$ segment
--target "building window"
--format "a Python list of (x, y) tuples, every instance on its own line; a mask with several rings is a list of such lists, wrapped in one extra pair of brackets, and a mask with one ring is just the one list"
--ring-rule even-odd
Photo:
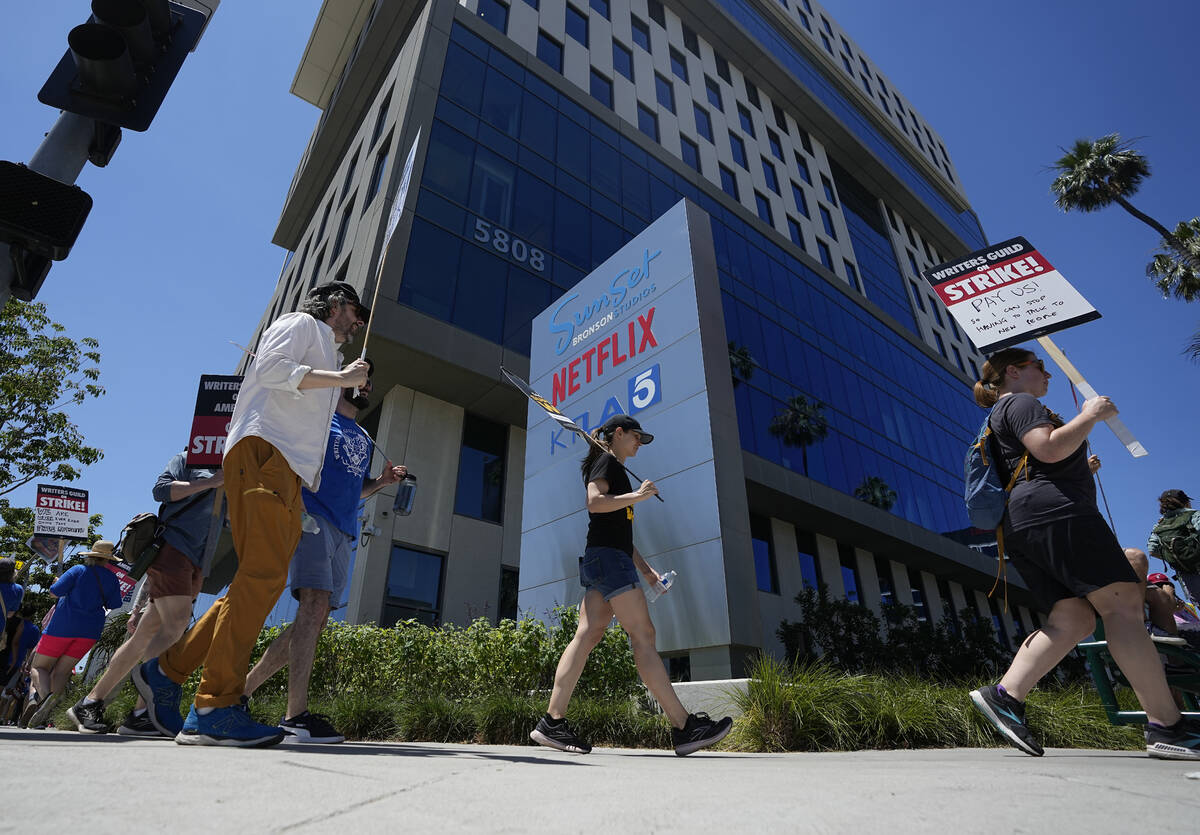
[(740, 124), (744, 132), (752, 138), (756, 138), (753, 120), (750, 111), (743, 105), (737, 103), (737, 110)]
[(377, 153), (364, 203), (364, 210), (373, 200), (380, 190), (382, 185), (384, 172), (388, 161), (393, 135), (389, 133), (387, 140), (381, 145)]
[(799, 137), (802, 148), (808, 155), (812, 156), (814, 153), (809, 134), (802, 128), (798, 127)]
[(802, 188), (794, 182), (791, 182), (792, 191), (796, 207), (799, 212), (806, 217), (810, 217), (810, 214), (805, 194)]
[(347, 169), (342, 186), (340, 199), (344, 200), (350, 189), (353, 183), (360, 152), (356, 150)]
[(675, 104), (672, 83), (666, 78), (656, 73), (655, 76), (656, 96), (658, 104), (673, 114), (675, 111)]
[(829, 246), (823, 241), (818, 239), (817, 242), (818, 253), (820, 262), (831, 272), (834, 272), (833, 261)]
[(852, 286), (856, 288), (859, 292), (863, 292), (863, 288), (856, 269), (852, 263), (844, 259), (843, 263), (847, 277)]
[(757, 585), (758, 590), (773, 594), (779, 594), (779, 585), (769, 519), (751, 514), (750, 519), (751, 535)]
[(769, 129), (766, 130), (769, 147), (773, 156), (781, 162), (784, 160), (783, 151), (778, 135)]
[(735, 134), (730, 131), (729, 136), (730, 146), (733, 159), (744, 169), (748, 170), (748, 165), (744, 142)]
[(501, 524), (508, 436), (508, 426), (467, 413), (464, 418), (463, 430), (454, 513)]
[(727, 194), (740, 202), (740, 198), (736, 176), (732, 171), (723, 165), (719, 165), (719, 169), (722, 188)]
[(354, 200), (353, 197), (346, 205), (335, 237), (330, 256), (331, 263), (336, 260), (342, 250), (346, 240), (349, 227), (353, 214)]
[(697, 133), (711, 143), (714, 141), (712, 125), (711, 120), (707, 112), (699, 104), (694, 104), (694, 114)]
[(632, 82), (634, 79), (634, 72), (631, 52), (627, 47), (615, 41), (613, 43), (613, 60), (614, 70), (622, 75)]
[(843, 52), (852, 55), (852, 51), (844, 35), (840, 36), (840, 40)]
[(970, 367), (972, 377), (977, 380), (980, 379), (979, 369), (973, 359), (968, 358), (967, 361)]
[(914, 276), (921, 276), (921, 271), (917, 263), (913, 252), (906, 249), (907, 259)]
[(699, 49), (698, 38), (695, 32), (686, 24), (681, 22), (682, 32), (685, 48), (699, 59), (701, 57)]
[(795, 157), (797, 165), (797, 169), (800, 175), (805, 182), (811, 185), (812, 182), (810, 170), (806, 159), (798, 152), (796, 152)]
[(799, 223), (791, 217), (787, 217), (787, 223), (790, 237), (793, 243), (800, 247), (803, 251), (805, 247), (802, 230)]
[(389, 91), (379, 108), (372, 134), (370, 145), (372, 146), (377, 142), (383, 131), (392, 99), (392, 92)]
[(607, 107), (611, 109), (613, 105), (613, 85), (611, 80), (605, 77), (593, 69), (590, 75), (590, 91), (592, 96)]
[(948, 310), (947, 320), (954, 339), (959, 340), (963, 339), (957, 327), (954, 319), (952, 315), (950, 315)]
[(960, 370), (966, 373), (966, 368), (964, 364), (962, 356), (957, 346), (951, 346), (955, 361)]
[(899, 225), (898, 227), (896, 216), (893, 210), (885, 204), (885, 210), (889, 220), (889, 222), (895, 232), (899, 233)]
[(525, 3), (531, 7), (536, 10), (540, 8), (539, 0), (524, 0)]
[(589, 22), (587, 15), (569, 4), (566, 6), (565, 27), (566, 34), (586, 47), (589, 46), (588, 30)]
[(647, 6), (649, 15), (654, 22), (665, 29), (665, 14), (663, 4), (657, 0), (648, 0)]
[(798, 12), (798, 15), (803, 26), (811, 35), (812, 32), (812, 28), (810, 20), (808, 15), (803, 12)]
[(506, 34), (509, 6), (499, 0), (478, 0), (477, 11), (478, 16), (501, 32)]
[(761, 104), (758, 91), (755, 85), (747, 78), (743, 77), (744, 84), (748, 101), (756, 108), (761, 109)]
[(428, 626), (436, 626), (440, 620), (444, 560), (444, 556), (393, 545), (389, 561), (383, 609), (380, 625), (386, 628), (409, 619), (414, 619)]
[(818, 590), (822, 581), (818, 554), (815, 537), (812, 533), (797, 529), (795, 532), (797, 541), (798, 557), (803, 584), (805, 588)]
[(719, 110), (723, 110), (722, 99), (720, 89), (718, 83), (705, 75), (705, 84), (708, 102)]
[(719, 77), (728, 84), (732, 85), (730, 70), (727, 60), (722, 56), (714, 52), (714, 60)]
[(876, 555), (875, 560), (875, 564), (880, 592), (880, 601), (882, 605), (886, 606), (898, 601), (896, 599), (890, 566), (890, 562), (885, 558)]
[(555, 40), (543, 31), (539, 30), (537, 42), (537, 57), (557, 72), (561, 74), (563, 70), (563, 45)]
[(673, 47), (669, 47), (669, 54), (672, 71), (676, 76), (686, 83), (689, 81), (686, 61), (686, 57)]
[(681, 156), (685, 163), (690, 167), (699, 172), (701, 169), (698, 145), (682, 135), (680, 138), (681, 146)]
[(853, 69), (849, 59), (844, 55), (840, 56), (845, 70), (848, 74), (853, 75)]
[(947, 357), (943, 338), (938, 331), (934, 330), (933, 333), (938, 351), (943, 357)]
[(832, 183), (825, 175), (821, 175), (822, 186), (827, 200), (836, 208), (839, 204)]
[(658, 143), (659, 135), (657, 115), (643, 105), (639, 103), (637, 107), (638, 123), (639, 130)]
[(631, 16), (631, 20), (632, 34), (635, 44), (639, 46), (650, 53), (650, 41), (648, 25), (635, 16)]
[(604, 18), (606, 19), (610, 19), (610, 7), (609, 0), (590, 0), (590, 7)]
[(773, 117), (777, 128), (786, 134), (788, 131), (786, 116), (780, 106), (773, 102), (772, 105)]
[(921, 312), (925, 312), (926, 310), (920, 289), (916, 283), (916, 282), (910, 279), (909, 283), (913, 294), (913, 298), (918, 308)]
[(518, 606), (519, 584), (519, 568), (505, 566), (501, 566), (501, 570), (497, 610), (497, 620), (517, 620), (519, 613)]
[(847, 601), (854, 603), (863, 603), (860, 590), (861, 586), (854, 549), (851, 545), (839, 544), (838, 548), (840, 568)]
[(776, 172), (774, 166), (763, 157), (761, 162), (766, 184), (770, 190), (777, 194), (780, 194), (779, 184)]
[(315, 261), (312, 275), (311, 275), (309, 283), (309, 289), (316, 286), (319, 280), (321, 273), (326, 250), (322, 248)]
[(771, 209), (770, 202), (767, 197), (756, 191), (755, 193), (756, 203), (756, 208), (759, 218), (769, 225), (773, 226), (773, 215)]
[(831, 43), (829, 39), (825, 34), (821, 34), (820, 38), (825, 49), (830, 55), (834, 54)]
[(823, 227), (827, 235), (834, 240), (838, 240), (831, 214), (825, 206), (819, 204), (819, 213)]

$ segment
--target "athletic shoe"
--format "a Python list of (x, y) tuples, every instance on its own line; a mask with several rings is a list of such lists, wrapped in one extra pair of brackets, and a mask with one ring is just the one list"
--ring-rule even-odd
[(341, 743), (345, 741), (345, 737), (336, 730), (329, 722), (329, 717), (323, 714), (312, 714), (308, 710), (290, 719), (284, 719), (278, 727), (286, 734), (286, 739), (291, 742), (307, 744), (330, 744)]
[(1168, 727), (1148, 725), (1145, 732), (1147, 751), (1150, 757), (1163, 759), (1194, 760), (1200, 759), (1200, 720), (1192, 718), (1181, 718), (1175, 725)]
[(970, 696), (976, 707), (1012, 746), (1032, 756), (1041, 756), (1045, 753), (1026, 725), (1024, 704), (1014, 698), (994, 685), (990, 685), (971, 691)]
[(28, 727), (36, 729), (45, 729), (51, 712), (57, 704), (61, 694), (52, 694), (38, 704), (35, 710), (28, 720)]
[(131, 711), (125, 718), (117, 729), (118, 735), (143, 738), (167, 738), (154, 725), (149, 718), (148, 712), (137, 714)]
[(217, 708), (204, 715), (200, 715), (194, 705), (190, 708), (188, 716), (175, 740), (178, 744), (189, 745), (240, 747), (269, 747), (280, 742), (285, 734), (279, 727), (261, 724), (253, 720), (244, 704)]
[(35, 695), (31, 694), (27, 699), (18, 720), (18, 727), (23, 729), (28, 727), (31, 719), (39, 706), (39, 701)]
[(152, 659), (133, 669), (131, 678), (139, 694), (145, 702), (149, 719), (160, 734), (173, 738), (181, 731), (183, 724), (179, 710), (182, 691), (181, 686), (173, 681), (162, 672), (156, 659)]
[(565, 719), (556, 722), (548, 721), (548, 717), (544, 716), (538, 722), (535, 728), (530, 734), (530, 738), (541, 745), (561, 751), (572, 753), (587, 754), (592, 750), (592, 746), (577, 735)]
[(705, 713), (689, 714), (684, 729), (672, 729), (672, 741), (677, 756), (686, 756), (696, 751), (714, 744), (726, 736), (732, 725), (732, 717), (727, 717), (715, 722)]
[(67, 716), (76, 725), (78, 732), (89, 734), (105, 734), (109, 732), (110, 728), (104, 720), (104, 706), (102, 701), (87, 703), (80, 701), (67, 710)]

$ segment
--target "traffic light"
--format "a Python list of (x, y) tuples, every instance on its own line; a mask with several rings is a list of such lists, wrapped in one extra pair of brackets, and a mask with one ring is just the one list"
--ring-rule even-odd
[(22, 300), (33, 300), (49, 269), (51, 260), (61, 260), (67, 257), (92, 207), (92, 198), (80, 188), (62, 183), (17, 163), (0, 161), (0, 242), (9, 243), (13, 271), (12, 294)]
[(208, 14), (170, 0), (91, 0), (92, 19), (72, 29), (67, 37), (69, 48), (37, 96), (45, 104), (108, 124), (143, 132), (148, 129), (186, 57), (207, 24)]

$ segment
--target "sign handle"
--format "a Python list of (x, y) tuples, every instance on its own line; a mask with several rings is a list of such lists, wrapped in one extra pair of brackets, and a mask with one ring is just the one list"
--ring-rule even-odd
[(208, 535), (205, 545), (201, 568), (202, 577), (206, 579), (211, 571), (216, 549), (221, 532), (224, 515), (223, 510), (225, 490), (223, 485), (213, 489), (213, 509), (210, 516)]
[[(1037, 338), (1038, 342), (1068, 378), (1079, 390), (1087, 400), (1099, 396), (1094, 388), (1089, 384), (1056, 344), (1047, 336)], [(1116, 437), (1127, 449), (1134, 458), (1144, 457), (1149, 453), (1142, 444), (1137, 440), (1119, 417), (1114, 417), (1105, 421)]]
[(63, 538), (58, 538), (57, 563), (58, 574), (61, 575), (62, 571), (65, 547), (67, 540)]

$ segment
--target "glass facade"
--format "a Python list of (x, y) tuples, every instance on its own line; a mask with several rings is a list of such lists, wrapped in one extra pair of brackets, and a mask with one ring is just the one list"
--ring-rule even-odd
[[(752, 379), (734, 389), (742, 448), (849, 494), (867, 476), (879, 476), (898, 492), (894, 513), (931, 530), (945, 532), (969, 527), (961, 498), (961, 458), (979, 423), (978, 410), (966, 385), (800, 260), (798, 249), (708, 194), (466, 29), (456, 25), (452, 33), (398, 301), (527, 355), (530, 319), (684, 196), (710, 214), (728, 340), (747, 346), (758, 365)], [(824, 405), (828, 437), (803, 451), (783, 446), (767, 429), (789, 398), (801, 394)], [(863, 281), (872, 297), (866, 266), (859, 257)]]

